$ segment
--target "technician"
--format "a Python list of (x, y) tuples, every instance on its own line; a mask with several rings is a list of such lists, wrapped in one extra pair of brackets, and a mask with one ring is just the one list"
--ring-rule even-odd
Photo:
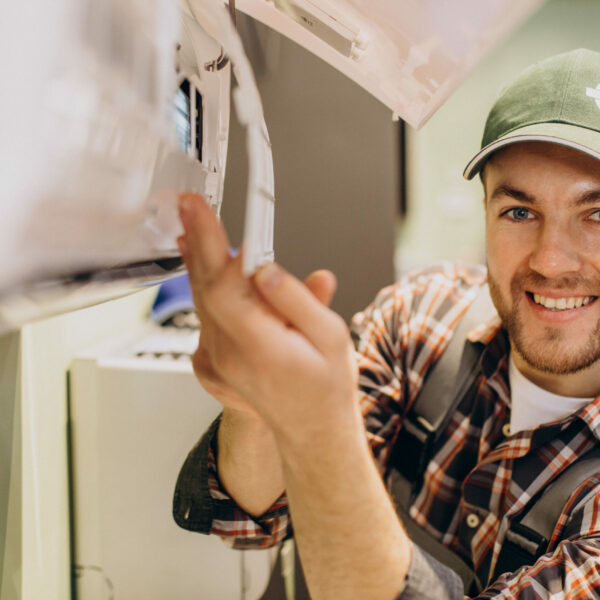
[[(224, 406), (223, 414), (191, 452), (181, 472), (175, 495), (174, 514), (179, 524), (195, 531), (219, 534), (239, 548), (266, 547), (281, 541), (293, 530), (313, 600), (329, 599), (462, 598), (465, 593), (481, 598), (600, 598), (600, 463), (568, 492), (540, 556), (511, 572), (497, 572), (505, 543), (527, 531), (519, 520), (559, 478), (600, 444), (600, 53), (579, 50), (544, 60), (525, 71), (500, 97), (487, 117), (481, 150), (466, 167), (465, 178), (481, 175), (484, 190), (487, 268), (448, 263), (413, 275), (381, 291), (371, 305), (352, 320), (352, 342), (343, 320), (327, 308), (336, 284), (332, 273), (319, 270), (302, 283), (275, 264), (264, 266), (250, 281), (242, 276), (240, 258), (230, 258), (224, 229), (202, 199), (189, 195), (181, 198), (180, 213), (185, 233), (179, 240), (203, 330), (193, 364), (199, 380)], [(487, 281), (495, 311), (468, 330), (463, 345), (477, 349), (477, 361), (432, 447), (406, 508), (407, 519), (433, 541), (432, 545), (411, 542), (388, 492), (395, 460), (409, 464), (422, 458), (402, 443), (409, 416), (425, 380)], [(474, 580), (468, 585), (435, 554), (436, 543), (471, 568)]]

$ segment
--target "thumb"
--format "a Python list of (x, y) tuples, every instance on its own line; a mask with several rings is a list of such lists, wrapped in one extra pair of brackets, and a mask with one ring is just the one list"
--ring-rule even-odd
[[(302, 334), (318, 349), (325, 353), (336, 347), (343, 331), (344, 340), (347, 337), (347, 326), (340, 317), (321, 303), (306, 285), (275, 263), (268, 263), (259, 269), (254, 276), (254, 282), (263, 298), (284, 320), (288, 322)], [(320, 292), (331, 290), (331, 284), (325, 284), (319, 288)]]
[(317, 270), (308, 275), (304, 282), (307, 287), (318, 301), (325, 306), (329, 306), (337, 288), (337, 281), (334, 274), (327, 270)]

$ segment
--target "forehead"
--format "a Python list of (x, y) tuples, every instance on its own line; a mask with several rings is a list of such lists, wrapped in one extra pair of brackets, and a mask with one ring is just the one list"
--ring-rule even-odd
[(583, 192), (592, 187), (600, 187), (600, 161), (584, 153), (572, 148), (552, 143), (536, 142), (521, 142), (505, 147), (494, 153), (485, 166), (482, 177), (487, 198), (499, 185), (510, 185), (516, 188), (521, 188), (541, 191), (570, 192), (576, 193)]

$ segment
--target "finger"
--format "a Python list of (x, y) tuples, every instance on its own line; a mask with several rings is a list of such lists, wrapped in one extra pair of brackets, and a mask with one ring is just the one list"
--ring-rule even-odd
[[(217, 280), (204, 287), (201, 292), (201, 301), (207, 318), (212, 320), (214, 326), (228, 338), (238, 354), (244, 358), (244, 362), (250, 364), (273, 353), (277, 356), (286, 355), (291, 349), (290, 343), (299, 351), (303, 351), (316, 358), (314, 345), (296, 330), (292, 323), (274, 307), (264, 300), (251, 281), (243, 276), (241, 261), (235, 258), (229, 262)], [(322, 308), (320, 304), (303, 284), (298, 282), (314, 304)], [(228, 379), (224, 374), (223, 364), (219, 361), (213, 363), (216, 371)], [(232, 368), (238, 366), (232, 360), (229, 364)], [(248, 378), (248, 372), (243, 377)]]
[(293, 325), (310, 343), (323, 352), (327, 352), (333, 348), (337, 348), (341, 340), (347, 340), (347, 327), (341, 318), (330, 310), (323, 306), (304, 284), (275, 263), (271, 263), (264, 266), (255, 274), (254, 279), (255, 284), (266, 301), (273, 306), (275, 310)]
[(179, 245), (184, 250), (182, 254), (190, 275), (190, 283), (201, 286), (204, 282), (214, 280), (227, 263), (229, 256), (229, 243), (225, 232), (216, 215), (201, 196), (193, 194), (183, 194), (179, 201), (179, 214), (184, 230), (184, 235)]
[(197, 291), (198, 285), (190, 272), (190, 258), (185, 235), (181, 235), (176, 240), (181, 256), (188, 271), (189, 279), (188, 279), (193, 298), (195, 310), (201, 326), (203, 329), (206, 315), (202, 308)]
[(319, 270), (310, 274), (304, 281), (305, 284), (318, 301), (325, 306), (329, 306), (335, 293), (337, 286), (337, 282), (334, 274), (327, 270)]

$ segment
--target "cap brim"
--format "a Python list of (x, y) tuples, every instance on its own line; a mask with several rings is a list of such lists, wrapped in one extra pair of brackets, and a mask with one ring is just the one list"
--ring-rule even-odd
[(467, 165), (463, 173), (464, 179), (470, 179), (480, 171), (491, 154), (499, 149), (515, 143), (536, 141), (557, 144), (573, 148), (600, 160), (600, 132), (590, 129), (563, 123), (541, 123), (520, 128), (515, 130), (482, 148), (471, 160)]

